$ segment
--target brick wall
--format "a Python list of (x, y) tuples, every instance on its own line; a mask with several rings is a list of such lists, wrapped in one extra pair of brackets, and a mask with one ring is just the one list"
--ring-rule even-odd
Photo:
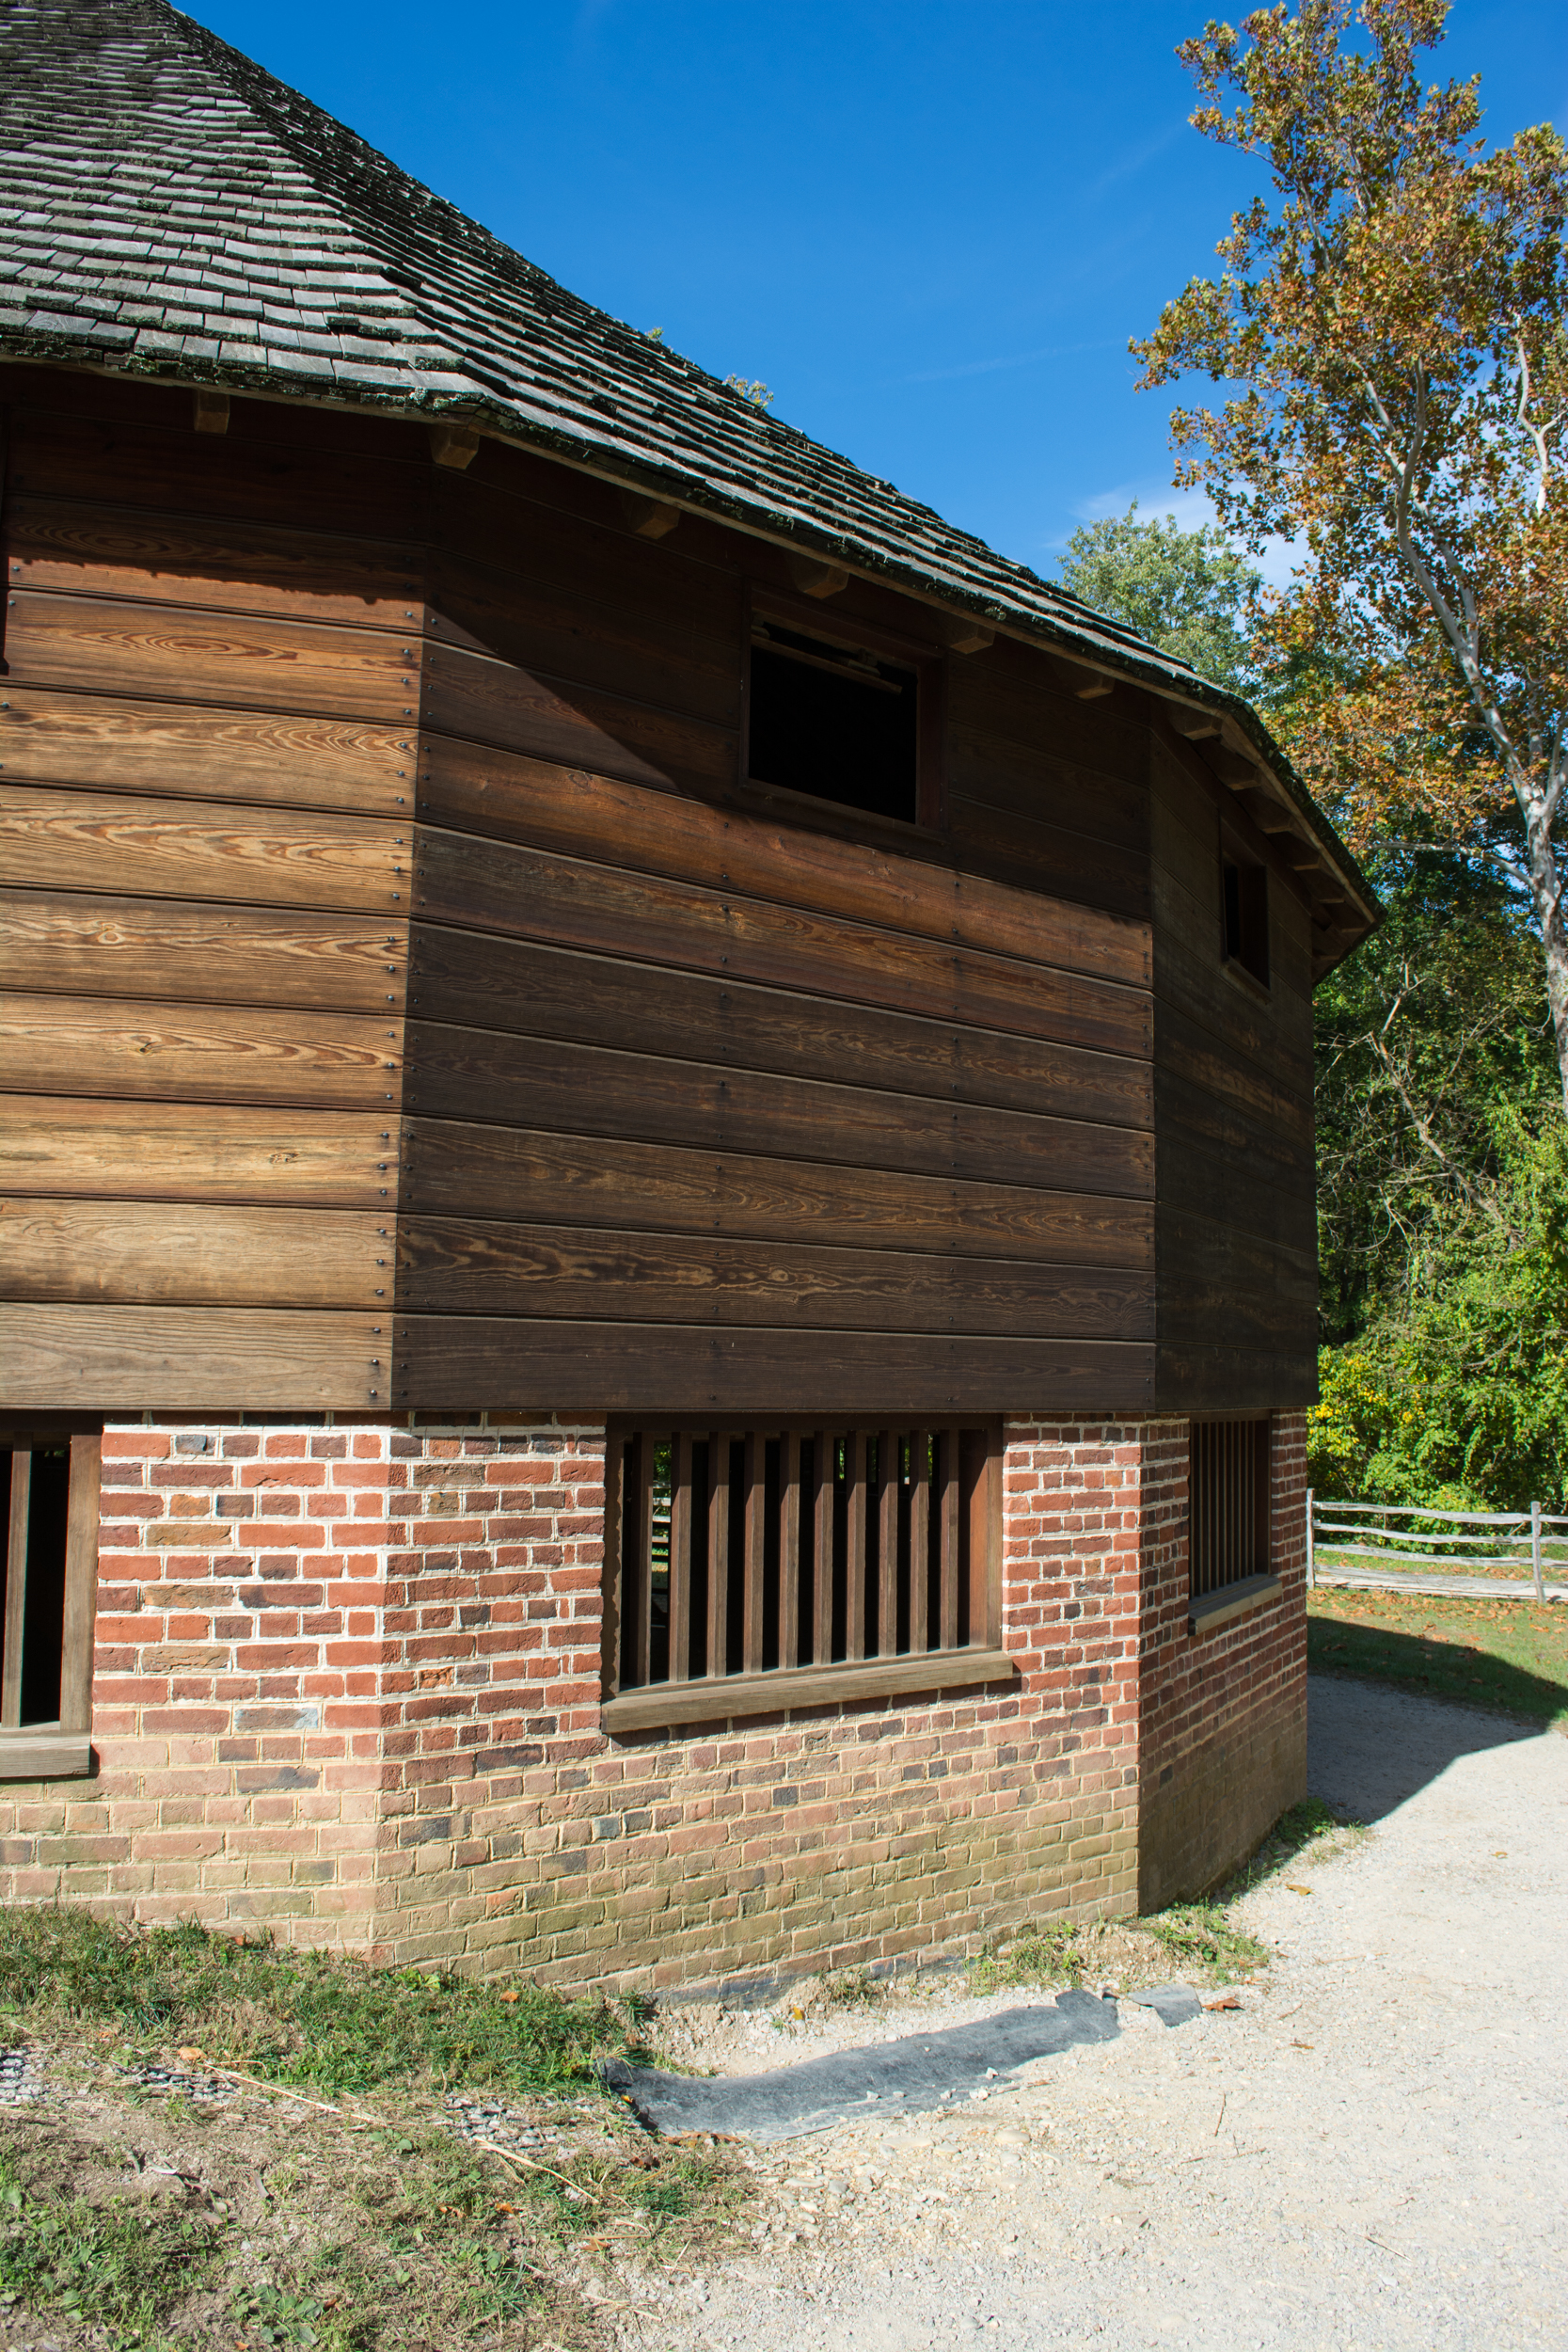
[[(599, 1732), (604, 1432), (494, 1415), (471, 1428), (115, 1426), (105, 1433), (92, 1783), (0, 1790), (0, 1889), (13, 1898), (87, 1898), (148, 1920), (191, 1915), (410, 1961), (441, 1960), (624, 1986), (764, 1985), (806, 1969), (953, 1956), (1031, 1916), (1131, 1911), (1139, 1890), (1139, 1804), (1153, 1801), (1164, 1876), (1203, 1867), (1203, 1840), (1178, 1836), (1171, 1788), (1193, 1792), (1197, 1819), (1247, 1740), (1256, 1749), (1295, 1688), (1257, 1620), (1194, 1645), (1185, 1632), (1185, 1423), (1010, 1422), (1005, 1450), (1004, 1639), (1020, 1670), (1012, 1686), (610, 1740)], [(1301, 1481), (1299, 1418), (1275, 1454), (1276, 1503)], [(1220, 1841), (1252, 1813), (1238, 1800)]]

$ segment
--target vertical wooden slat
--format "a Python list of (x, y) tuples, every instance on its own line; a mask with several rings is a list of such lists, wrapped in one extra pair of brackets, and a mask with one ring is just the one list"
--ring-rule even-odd
[(866, 1441), (864, 1430), (854, 1430), (847, 1436), (847, 1657), (852, 1661), (863, 1661), (865, 1655), (866, 1613)]
[(785, 1434), (781, 1445), (780, 1577), (781, 1581), (780, 1665), (787, 1670), (800, 1664), (800, 1438), (798, 1431)]
[(708, 1514), (708, 1578), (706, 1644), (706, 1670), (709, 1675), (723, 1675), (727, 1670), (730, 1505), (730, 1433), (715, 1432), (709, 1435)]
[(744, 1449), (744, 1522), (742, 1659), (744, 1673), (760, 1673), (764, 1662), (764, 1606), (766, 1517), (766, 1442), (763, 1434), (755, 1429), (746, 1432)]
[(64, 1599), (60, 1722), (64, 1731), (86, 1732), (91, 1728), (91, 1693), (99, 1537), (102, 1438), (98, 1433), (74, 1436), (71, 1441)]
[(692, 1521), (691, 1473), (692, 1440), (689, 1433), (678, 1433), (673, 1440), (669, 1570), (669, 1678), (673, 1683), (689, 1678), (691, 1641), (691, 1579), (690, 1575)]
[(929, 1501), (928, 1433), (917, 1429), (910, 1437), (911, 1458), (910, 1559), (911, 1591), (911, 1650), (918, 1656), (929, 1647), (928, 1605)]
[(952, 1427), (942, 1434), (941, 1465), (941, 1506), (939, 1570), (939, 1646), (943, 1649), (957, 1648), (958, 1640), (958, 1624), (959, 1572), (960, 1431)]
[(814, 1550), (813, 1662), (821, 1666), (832, 1661), (834, 1573), (834, 1504), (836, 1433), (819, 1430), (814, 1436)]
[(653, 1511), (656, 1443), (653, 1433), (640, 1430), (633, 1443), (633, 1488), (636, 1515), (634, 1590), (628, 1600), (632, 1636), (631, 1671), (634, 1687), (645, 1687), (650, 1679), (651, 1649)]
[(883, 1429), (878, 1437), (879, 1573), (878, 1653), (884, 1658), (895, 1654), (897, 1643), (898, 1546), (901, 1433)]
[(984, 1450), (971, 1507), (970, 1536), (971, 1587), (971, 1624), (968, 1637), (993, 1650), (1002, 1646), (1003, 1564), (1001, 1543), (1001, 1501), (1002, 1457), (999, 1433), (990, 1432), (978, 1441)]
[(0, 1666), (0, 1727), (18, 1727), (21, 1722), (31, 1461), (31, 1452), (16, 1451), (11, 1454), (10, 1488), (6, 1573), (3, 1662)]

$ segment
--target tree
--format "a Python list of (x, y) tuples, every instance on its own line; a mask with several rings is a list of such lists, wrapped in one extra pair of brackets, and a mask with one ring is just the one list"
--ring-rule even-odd
[(1568, 1114), (1568, 949), (1560, 816), (1568, 709), (1568, 150), (1548, 125), (1486, 152), (1476, 80), (1422, 87), (1417, 60), (1443, 38), (1447, 0), (1306, 0), (1207, 30), (1180, 50), (1201, 92), (1193, 122), (1207, 136), (1269, 161), (1275, 192), (1234, 216), (1218, 279), (1196, 278), (1134, 349), (1149, 388), (1194, 371), (1238, 389), (1220, 405), (1176, 412), (1180, 482), (1206, 485), (1223, 523), (1253, 548), (1276, 532), (1303, 550), (1295, 581), (1270, 622), (1284, 667), (1304, 659), (1322, 688), (1295, 697), (1288, 740), (1312, 783), (1344, 794), (1353, 839), (1413, 816), (1500, 859), (1528, 901), (1544, 971), (1563, 1110)]
[(1235, 693), (1254, 692), (1258, 678), (1242, 624), (1261, 585), (1260, 577), (1212, 526), (1181, 532), (1173, 516), (1140, 523), (1134, 500), (1124, 516), (1103, 518), (1072, 533), (1060, 572), (1063, 584), (1095, 610), (1128, 624), (1148, 641)]

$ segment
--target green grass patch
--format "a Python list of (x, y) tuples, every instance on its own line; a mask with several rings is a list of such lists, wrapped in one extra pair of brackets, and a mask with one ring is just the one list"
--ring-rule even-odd
[(1433, 1696), (1454, 1699), (1538, 1722), (1568, 1727), (1568, 1604), (1500, 1601), (1319, 1588), (1308, 1600), (1308, 1665), (1312, 1671), (1366, 1677)]
[(1174, 1906), (1142, 1919), (1138, 1924), (1157, 1940), (1181, 1973), (1200, 1979), (1223, 1981), (1234, 1974), (1267, 1963), (1272, 1956), (1267, 1946), (1231, 1920), (1224, 1904), (1213, 1900)]
[(202, 2282), (214, 2264), (215, 2232), (205, 2224), (118, 2199), (94, 2206), (80, 2197), (67, 2202), (35, 2195), (13, 2160), (0, 2154), (0, 2312), (19, 2307), (67, 2322), (98, 2327), (112, 2352), (160, 2344), (159, 2316)]
[(1085, 1971), (1078, 1927), (1066, 1924), (1033, 1928), (1018, 1935), (1000, 1951), (981, 1953), (969, 1971), (974, 1990), (983, 1993), (1026, 1985), (1079, 1986)]
[(65, 2025), (116, 2028), (129, 2047), (195, 2045), (213, 2062), (328, 2096), (371, 2093), (385, 2084), (413, 2090), (458, 2083), (518, 2093), (573, 2093), (596, 2087), (596, 2060), (631, 2047), (626, 2026), (605, 2002), (569, 1999), (530, 1983), (477, 1982), (448, 1974), (375, 1968), (353, 1960), (236, 1938), (193, 1926), (133, 1931), (72, 1909), (15, 1909), (0, 1912), (0, 2010), (39, 2032)]

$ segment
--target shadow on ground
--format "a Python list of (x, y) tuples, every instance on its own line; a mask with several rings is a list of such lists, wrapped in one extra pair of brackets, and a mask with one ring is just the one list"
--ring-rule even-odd
[[(1404, 1686), (1381, 1692), (1382, 1704), (1369, 1709), (1366, 1687), (1359, 1675), (1312, 1673), (1308, 1683), (1308, 1786), (1312, 1793), (1347, 1818), (1371, 1823), (1393, 1812), (1465, 1755), (1556, 1737), (1548, 1723), (1513, 1720), (1472, 1704), (1457, 1704), (1448, 1695), (1426, 1695)], [(1411, 1637), (1399, 1636), (1414, 1648), (1421, 1645)]]

